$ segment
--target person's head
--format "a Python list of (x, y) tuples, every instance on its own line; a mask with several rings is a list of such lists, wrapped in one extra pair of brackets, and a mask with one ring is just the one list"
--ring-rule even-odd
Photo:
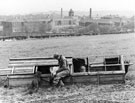
[(54, 53), (53, 58), (58, 59), (59, 59), (60, 55), (59, 54), (55, 54)]

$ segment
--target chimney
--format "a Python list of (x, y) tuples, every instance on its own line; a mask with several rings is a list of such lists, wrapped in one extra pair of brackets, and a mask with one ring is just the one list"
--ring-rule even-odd
[(89, 16), (90, 20), (92, 17), (92, 9), (90, 7)]
[(61, 7), (61, 18), (63, 18), (63, 9)]

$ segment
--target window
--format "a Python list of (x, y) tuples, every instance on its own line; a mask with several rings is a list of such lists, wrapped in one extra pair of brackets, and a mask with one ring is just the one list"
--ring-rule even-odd
[(46, 23), (46, 21), (41, 22), (44, 23)]
[(69, 21), (69, 25), (72, 25), (72, 23), (70, 19)]
[(59, 20), (57, 23), (57, 25), (61, 25), (61, 21)]
[(39, 71), (43, 74), (50, 74), (50, 66), (38, 66), (37, 69), (37, 71)]
[(85, 59), (83, 58), (73, 58), (73, 61), (74, 73), (87, 71), (86, 68), (86, 64), (85, 66), (86, 62), (85, 64)]
[(103, 63), (93, 63), (90, 67), (90, 72), (104, 71), (117, 71), (121, 70), (121, 66), (120, 59), (119, 57), (116, 57), (112, 58), (105, 58)]

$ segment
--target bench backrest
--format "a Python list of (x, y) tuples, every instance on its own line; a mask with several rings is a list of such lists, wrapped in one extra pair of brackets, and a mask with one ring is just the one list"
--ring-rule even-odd
[[(58, 66), (58, 61), (56, 59), (52, 58), (17, 58), (13, 59), (13, 58), (9, 60), (8, 70), (9, 68), (8, 74), (34, 74), (35, 70), (35, 67), (38, 66)], [(66, 57), (67, 60), (70, 66), (72, 65), (72, 57)], [(5, 71), (5, 75), (7, 74)]]

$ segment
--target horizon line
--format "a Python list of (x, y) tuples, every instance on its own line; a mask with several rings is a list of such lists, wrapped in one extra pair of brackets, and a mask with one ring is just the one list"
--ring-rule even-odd
[[(49, 14), (49, 11), (51, 13), (51, 12), (54, 12), (55, 13), (55, 12), (61, 12), (61, 10), (48, 10), (48, 11), (37, 11), (37, 12), (29, 12), (29, 13), (12, 13), (11, 15), (9, 12), (8, 14), (0, 14), (0, 16), (17, 16), (17, 15), (30, 15), (30, 14)], [(135, 13), (134, 10), (92, 10), (92, 12), (110, 12), (110, 11), (114, 13), (115, 12), (117, 13), (115, 15), (119, 15), (117, 14), (118, 11), (119, 13), (124, 13), (124, 12), (132, 12), (133, 13), (127, 14), (127, 15), (133, 15), (134, 17)], [(88, 12), (89, 15), (89, 10), (74, 10), (74, 9), (72, 9), (74, 12), (85, 12), (85, 13)], [(65, 10), (62, 8), (63, 9), (63, 12), (68, 12), (70, 9), (68, 10), (65, 9)], [(110, 14), (111, 14), (111, 13)], [(114, 14), (113, 15), (114, 15)]]

